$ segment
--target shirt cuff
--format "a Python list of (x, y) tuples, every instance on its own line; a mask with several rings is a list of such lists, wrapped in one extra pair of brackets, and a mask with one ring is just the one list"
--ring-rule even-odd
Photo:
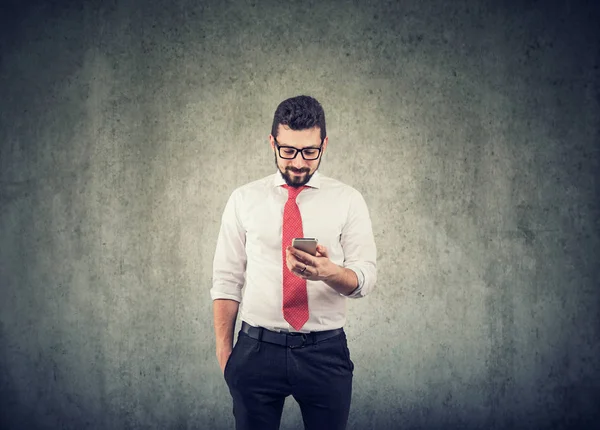
[(343, 295), (346, 297), (350, 298), (354, 298), (361, 297), (361, 291), (363, 287), (365, 281), (365, 277), (363, 273), (360, 269), (351, 267), (347, 267), (347, 269), (349, 269), (353, 271), (357, 275), (358, 281), (358, 287), (353, 290), (350, 295)]
[(213, 301), (219, 299), (225, 299), (237, 301), (238, 303), (241, 302), (241, 297), (240, 297), (236, 295), (225, 293), (219, 291), (215, 291), (211, 290), (210, 293), (211, 297)]

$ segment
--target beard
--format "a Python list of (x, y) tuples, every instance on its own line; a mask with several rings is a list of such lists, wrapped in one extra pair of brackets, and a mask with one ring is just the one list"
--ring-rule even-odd
[[(321, 159), (320, 157), (317, 167), (313, 173), (309, 175), (310, 169), (306, 168), (296, 169), (290, 166), (287, 167), (282, 171), (277, 162), (277, 155), (275, 155), (275, 163), (282, 177), (285, 181), (288, 186), (297, 188), (306, 185), (314, 174), (318, 169), (320, 165)], [(293, 172), (302, 174), (298, 176), (292, 174)], [(298, 156), (302, 156), (299, 153)]]

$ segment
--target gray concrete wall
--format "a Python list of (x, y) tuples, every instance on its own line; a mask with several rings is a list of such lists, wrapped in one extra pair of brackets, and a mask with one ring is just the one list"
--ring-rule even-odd
[[(275, 172), (267, 140), (274, 110), (281, 99), (300, 94), (314, 95), (326, 109), (330, 144), (321, 171), (361, 190), (369, 206), (379, 253), (379, 279), (376, 291), (367, 298), (350, 302), (347, 330), (356, 370), (350, 429), (545, 429), (588, 428), (599, 418), (600, 372), (599, 167), (600, 116), (598, 7), (589, 2), (496, 2), (488, 1), (316, 2), (243, 1), (203, 2), (189, 1), (53, 2), (3, 2), (0, 50), (0, 427), (10, 429), (232, 429), (231, 402), (214, 355), (210, 296), (212, 258), (222, 211), (228, 195), (236, 186)], [(300, 429), (301, 418), (296, 403), (286, 402), (282, 429)]]

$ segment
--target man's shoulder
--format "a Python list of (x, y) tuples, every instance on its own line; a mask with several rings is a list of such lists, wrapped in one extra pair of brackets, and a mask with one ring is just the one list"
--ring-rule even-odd
[(354, 187), (337, 179), (320, 174), (321, 188), (324, 190), (331, 190), (337, 192), (342, 192), (346, 194), (351, 195), (356, 194), (361, 195), (360, 191), (359, 191)]

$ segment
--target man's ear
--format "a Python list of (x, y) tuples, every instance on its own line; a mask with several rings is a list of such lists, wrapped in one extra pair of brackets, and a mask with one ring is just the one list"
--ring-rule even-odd
[(328, 143), (328, 136), (326, 136), (323, 141), (322, 150), (322, 154), (324, 154)]
[(270, 134), (268, 138), (269, 138), (270, 145), (273, 151), (275, 151), (275, 146), (274, 137)]

